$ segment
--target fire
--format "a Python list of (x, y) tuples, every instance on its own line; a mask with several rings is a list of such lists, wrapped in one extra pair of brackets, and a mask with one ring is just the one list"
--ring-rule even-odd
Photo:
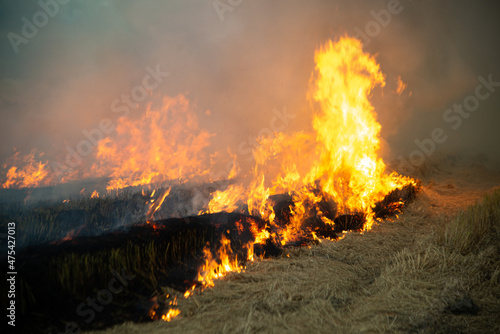
[(112, 178), (106, 189), (120, 189), (125, 187), (152, 184), (172, 180), (186, 179), (192, 177), (207, 174), (206, 158), (203, 151), (209, 144), (210, 133), (199, 129), (197, 117), (190, 109), (187, 99), (181, 95), (174, 98), (164, 97), (162, 108), (154, 109), (150, 106), (140, 119), (136, 120), (124, 117), (120, 118), (116, 127), (116, 137), (108, 137), (100, 141), (97, 148), (96, 157), (97, 161), (92, 168), (94, 173), (108, 175)]
[(264, 244), (266, 240), (270, 238), (271, 236), (271, 234), (265, 229), (261, 230), (263, 231), (257, 231), (259, 232), (255, 233), (256, 235), (255, 239), (255, 243), (260, 244)]
[[(5, 180), (1, 185), (2, 188), (17, 188), (46, 186), (89, 177), (110, 177), (107, 189), (120, 189), (130, 186), (146, 185), (168, 181), (180, 181), (209, 174), (210, 164), (206, 149), (209, 145), (209, 140), (212, 135), (199, 127), (198, 117), (182, 94), (175, 97), (164, 97), (162, 105), (156, 108), (150, 104), (139, 119), (128, 116), (119, 118), (116, 123), (116, 132), (98, 141), (93, 156), (93, 163), (86, 162), (76, 166), (64, 175), (58, 175), (56, 165), (65, 159), (60, 157), (52, 157), (53, 165), (47, 160), (42, 159), (43, 153), (38, 154), (34, 151), (22, 158), (17, 151), (3, 167), (6, 171)], [(231, 172), (233, 176), (238, 172), (236, 168)]]
[[(332, 196), (339, 206), (339, 211), (343, 213), (362, 212), (368, 213), (374, 204), (395, 188), (405, 185), (409, 180), (395, 174), (385, 175), (385, 163), (376, 155), (380, 145), (379, 135), (381, 127), (375, 117), (374, 109), (368, 99), (373, 88), (385, 85), (385, 79), (374, 57), (362, 51), (361, 42), (355, 39), (344, 37), (334, 44), (330, 41), (316, 52), (315, 57), (317, 74), (314, 87), (311, 92), (311, 98), (319, 107), (313, 118), (313, 126), (317, 134), (316, 140), (321, 148), (318, 162), (306, 177), (306, 182), (310, 184), (318, 179), (324, 192)], [(373, 221), (368, 219), (368, 229)]]
[(217, 253), (219, 260), (213, 258), (212, 252), (210, 251), (210, 247), (206, 246), (203, 250), (205, 263), (199, 268), (197, 279), (202, 285), (204, 287), (214, 287), (214, 280), (222, 277), (231, 272), (241, 272), (242, 268), (238, 263), (237, 256), (233, 254), (230, 244), (230, 240), (223, 235), (221, 239), (221, 245)]
[[(304, 228), (304, 222), (313, 217), (331, 227), (349, 220), (359, 222), (356, 228), (370, 229), (374, 221), (374, 206), (392, 191), (410, 184), (416, 184), (414, 180), (393, 173), (387, 174), (384, 161), (378, 156), (381, 126), (377, 121), (375, 111), (369, 99), (373, 89), (385, 87), (385, 78), (374, 56), (364, 52), (360, 40), (344, 36), (336, 42), (328, 41), (315, 52), (315, 68), (308, 96), (312, 106), (311, 119), (313, 132), (279, 133), (258, 140), (260, 146), (253, 151), (255, 164), (242, 184), (236, 183), (240, 170), (235, 156), (228, 151), (234, 162), (228, 177), (232, 183), (224, 190), (215, 190), (206, 208), (199, 214), (238, 211), (260, 218), (237, 221), (236, 226), (241, 234), (248, 226), (253, 238), (245, 247), (247, 251), (246, 261), (255, 261), (254, 247), (266, 245), (268, 241), (284, 246), (300, 241), (304, 236), (321, 243), (316, 230)], [(212, 164), (206, 151), (211, 134), (199, 127), (198, 120), (185, 97), (180, 95), (173, 98), (165, 97), (160, 108), (149, 106), (141, 118), (123, 117), (117, 120), (115, 135), (100, 140), (97, 145), (94, 162), (89, 174), (81, 171), (71, 175), (110, 177), (107, 190), (161, 183), (209, 176)], [(199, 267), (195, 285), (183, 295), (187, 299), (198, 284), (203, 288), (215, 286), (213, 281), (232, 272), (240, 272), (245, 269), (232, 249), (230, 240), (222, 234), (219, 248), (213, 252), (208, 245), (203, 249), (203, 264)], [(43, 162), (32, 153), (22, 158), (16, 153), (14, 157), (16, 162), (7, 171), (3, 188), (44, 186), (53, 183), (55, 179), (48, 167), (48, 162)], [(151, 193), (146, 203), (149, 207), (146, 217), (148, 223), (152, 222), (171, 190), (170, 186), (160, 194)], [(170, 308), (167, 313), (161, 315), (161, 319), (169, 321), (180, 314), (180, 309)], [(286, 207), (277, 206), (274, 197), (287, 195)], [(398, 211), (404, 205), (401, 200), (389, 205), (388, 210)], [(407, 86), (399, 77), (396, 93), (401, 94)], [(156, 303), (150, 311), (151, 318), (159, 319)], [(95, 189), (90, 198), (98, 198), (99, 194)], [(168, 305), (177, 306), (176, 298)]]
[(397, 88), (396, 88), (395, 92), (397, 95), (401, 95), (405, 90), (407, 86), (407, 85), (401, 78), (401, 76), (398, 76), (397, 84)]
[[(239, 264), (238, 261), (237, 255), (233, 253), (230, 240), (223, 235), (222, 236), (220, 242), (221, 244), (214, 257), (208, 244), (203, 250), (204, 257), (203, 258), (204, 263), (199, 268), (196, 280), (201, 284), (201, 289), (214, 286), (214, 280), (218, 279), (225, 276), (229, 273), (234, 272), (238, 273), (244, 270), (244, 266)], [(162, 315), (161, 319), (165, 321), (169, 321), (177, 316), (181, 313), (179, 309), (170, 308), (168, 312)], [(254, 242), (249, 242), (245, 247), (247, 250), (247, 261), (254, 261), (253, 246)], [(184, 298), (189, 298), (193, 293), (196, 288), (197, 283), (183, 293)], [(155, 304), (150, 310), (148, 314), (152, 319), (155, 319), (158, 304)], [(170, 306), (177, 306), (177, 297), (175, 297), (173, 301), (169, 302)]]
[[(174, 296), (174, 299), (169, 301), (168, 304), (169, 309), (166, 313), (158, 312), (160, 305), (158, 296), (156, 296), (150, 300), (153, 304), (148, 312), (148, 316), (153, 320), (159, 320), (160, 318), (165, 321), (170, 321), (178, 316), (182, 312), (178, 309), (171, 306), (177, 306), (177, 296)], [(168, 293), (165, 297), (168, 299), (172, 297)], [(167, 304), (165, 302), (161, 304)]]
[(169, 311), (165, 314), (161, 316), (162, 320), (166, 321), (170, 321), (174, 318), (180, 314), (180, 310), (178, 309), (169, 309)]
[(253, 246), (254, 242), (249, 242), (245, 247), (247, 250), (247, 261), (252, 262), (255, 260), (254, 255), (254, 248)]
[[(154, 215), (161, 207), (165, 199), (169, 196), (172, 187), (168, 187), (158, 199), (152, 199), (150, 201), (150, 207), (146, 216), (148, 222), (154, 220)], [(155, 190), (154, 189), (151, 195), (151, 199), (154, 195), (155, 194)]]
[(207, 213), (213, 213), (217, 212), (226, 211), (231, 212), (237, 209), (236, 203), (240, 200), (242, 191), (244, 187), (236, 185), (231, 185), (224, 191), (216, 191), (213, 195), (211, 200), (208, 205), (208, 209)]
[(33, 187), (48, 186), (53, 181), (50, 177), (50, 170), (47, 161), (43, 162), (39, 160), (44, 154), (36, 154), (35, 150), (32, 150), (28, 155), (21, 157), (17, 151), (10, 160), (11, 167), (8, 167), (8, 164), (4, 164), (3, 168), (8, 168), (5, 181), (1, 187), (4, 188), (18, 188)]
[(269, 202), (270, 196), (278, 194), (289, 194), (293, 199), (293, 203), (290, 207), (290, 224), (285, 228), (278, 228), (278, 238), (283, 245), (294, 240), (303, 233), (300, 226), (312, 209), (324, 221), (334, 223), (317, 208), (317, 204), (323, 201), (335, 201), (337, 214), (361, 214), (366, 220), (365, 229), (369, 229), (373, 223), (373, 213), (371, 208), (391, 191), (414, 181), (395, 173), (387, 174), (385, 164), (377, 155), (380, 145), (380, 125), (377, 121), (374, 109), (369, 100), (370, 94), (375, 87), (385, 87), (385, 77), (374, 57), (364, 52), (360, 41), (346, 36), (341, 38), (336, 42), (329, 41), (319, 48), (314, 55), (316, 64), (311, 87), (308, 96), (314, 108), (312, 115), (312, 126), (315, 132), (308, 134), (301, 132), (290, 135), (278, 134), (271, 138), (260, 138), (260, 146), (254, 153), (255, 165), (252, 172), (253, 178), (248, 187), (242, 188), (231, 187), (222, 192), (217, 192), (210, 203), (211, 208), (228, 208), (227, 199), (246, 199), (249, 214), (259, 216), (274, 226), (275, 212)]
[[(300, 231), (300, 224), (316, 204), (322, 201), (335, 201), (338, 214), (366, 213), (366, 230), (374, 223), (370, 208), (390, 191), (413, 181), (395, 174), (387, 174), (385, 164), (377, 155), (380, 144), (380, 126), (369, 97), (375, 87), (385, 87), (385, 77), (374, 57), (364, 52), (360, 41), (346, 36), (336, 42), (328, 41), (315, 52), (316, 64), (311, 87), (308, 96), (313, 105), (312, 120), (313, 133), (278, 134), (259, 140), (260, 147), (254, 151), (255, 165), (252, 169), (248, 185), (232, 184), (223, 191), (215, 191), (205, 213), (238, 210), (238, 203), (246, 202), (249, 214), (258, 216), (273, 225), (276, 214), (268, 198), (276, 194), (288, 194), (293, 197), (293, 204), (290, 208), (292, 224), (279, 233), (279, 239), (285, 243), (293, 239)], [(95, 154), (95, 161), (89, 173), (79, 172), (74, 175), (111, 177), (106, 189), (114, 189), (208, 176), (211, 163), (205, 151), (209, 144), (210, 134), (199, 127), (198, 120), (185, 97), (180, 95), (172, 98), (165, 96), (162, 106), (157, 108), (150, 105), (140, 118), (124, 117), (117, 119), (116, 134), (99, 141)], [(19, 162), (8, 169), (2, 188), (40, 186), (49, 184), (55, 180), (48, 167), (48, 162), (43, 162), (32, 153), (24, 158), (14, 155)], [(238, 164), (234, 163), (229, 177), (233, 178), (239, 172)], [(399, 77), (398, 93), (406, 86)], [(158, 210), (164, 198), (156, 203), (153, 212)]]

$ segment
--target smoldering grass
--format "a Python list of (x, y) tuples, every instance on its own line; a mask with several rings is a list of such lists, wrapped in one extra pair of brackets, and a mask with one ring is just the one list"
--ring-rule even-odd
[(43, 201), (29, 204), (19, 203), (0, 203), (0, 227), (6, 226), (10, 222), (15, 222), (18, 233), (16, 241), (19, 248), (40, 243), (56, 241), (69, 235), (96, 235), (128, 224), (144, 222), (147, 209), (144, 197), (139, 193), (125, 191), (117, 195), (98, 198), (70, 198), (66, 203)]

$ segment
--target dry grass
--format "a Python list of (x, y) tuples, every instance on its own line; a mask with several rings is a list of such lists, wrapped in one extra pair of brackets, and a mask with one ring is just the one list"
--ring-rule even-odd
[[(217, 282), (215, 287), (179, 300), (180, 317), (170, 322), (159, 321), (145, 324), (126, 323), (107, 330), (106, 333), (373, 333), (500, 333), (500, 251), (499, 246), (500, 190), (496, 191), (483, 200), (462, 211), (493, 185), (498, 185), (498, 179), (489, 174), (486, 181), (483, 172), (478, 182), (476, 171), (455, 169), (425, 177), (422, 193), (400, 218), (376, 226), (366, 234), (352, 233), (339, 242), (325, 241), (316, 247), (292, 249), (281, 258), (251, 263), (245, 273), (232, 275)], [(466, 314), (454, 315), (448, 310), (456, 301), (469, 297), (480, 308), (477, 315)]]
[(470, 206), (465, 210), (456, 215), (444, 228), (440, 230), (438, 235), (440, 243), (455, 251), (465, 254), (471, 251), (483, 248), (485, 244), (489, 244), (499, 240), (500, 232), (500, 187), (490, 194), (488, 194), (480, 201)]

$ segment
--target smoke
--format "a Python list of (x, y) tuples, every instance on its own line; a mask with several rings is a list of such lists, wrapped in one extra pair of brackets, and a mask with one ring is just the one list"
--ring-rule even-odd
[[(81, 131), (96, 128), (104, 117), (116, 121), (120, 114), (113, 112), (112, 103), (141, 84), (149, 66), (170, 73), (147, 97), (130, 107), (130, 117), (139, 117), (148, 102), (157, 103), (165, 95), (185, 94), (195, 110), (204, 129), (216, 135), (211, 138), (213, 151), (225, 151), (228, 146), (243, 162), (251, 159), (251, 149), (255, 139), (277, 115), (293, 115), (278, 124), (282, 131), (290, 132), (310, 129), (309, 105), (306, 96), (314, 64), (314, 50), (329, 38), (334, 39), (346, 33), (365, 40), (365, 51), (376, 54), (387, 81), (386, 88), (374, 90), (373, 99), (382, 128), (384, 155), (387, 159), (407, 158), (418, 147), (414, 141), (432, 138), (433, 129), (440, 128), (446, 131), (447, 141), (435, 144), (435, 150), (451, 150), (470, 153), (487, 153), (492, 161), (499, 158), (498, 136), (500, 89), (494, 92), (456, 129), (442, 119), (445, 111), (474, 93), (480, 76), (500, 82), (499, 49), (497, 39), (499, 6), (493, 1), (472, 2), (468, 1), (338, 1), (322, 0), (306, 1), (211, 1), (151, 1), (145, 2), (114, 0), (95, 2), (73, 0), (58, 6), (58, 11), (25, 43), (17, 45), (17, 54), (8, 35), (12, 32), (22, 37), (23, 17), (32, 23), (35, 14), (41, 10), (39, 3), (30, 1), (0, 1), (0, 32), (3, 37), (0, 53), (0, 97), (2, 141), (0, 145), (0, 161), (4, 162), (12, 153), (12, 147), (25, 154), (35, 148), (56, 160), (65, 155), (67, 147), (74, 147), (85, 138)], [(407, 84), (406, 92), (395, 94), (398, 76)], [(41, 0), (44, 4), (57, 1)]]

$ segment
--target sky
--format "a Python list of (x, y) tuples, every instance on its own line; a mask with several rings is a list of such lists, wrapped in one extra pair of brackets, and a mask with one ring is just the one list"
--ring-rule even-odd
[[(237, 155), (245, 155), (254, 137), (266, 129), (275, 115), (290, 115), (283, 131), (307, 130), (309, 120), (307, 92), (314, 67), (314, 50), (329, 39), (336, 39), (345, 34), (360, 38), (364, 43), (364, 50), (375, 55), (386, 77), (387, 87), (373, 91), (372, 100), (382, 127), (382, 153), (387, 160), (401, 159), (418, 162), (420, 150), (428, 157), (435, 151), (449, 151), (481, 156), (496, 166), (500, 166), (500, 43), (500, 5), (495, 1), (410, 1), (244, 0), (193, 0), (159, 1), (105, 0), (101, 1), (59, 0), (23, 1), (0, 0), (0, 164), (9, 158), (15, 148), (24, 154), (35, 148), (54, 157), (85, 138), (82, 131), (96, 128), (104, 117), (115, 122), (119, 115), (113, 110), (113, 103), (142, 83), (145, 76), (155, 70), (163, 75), (149, 96), (130, 109), (130, 117), (140, 117), (147, 103), (158, 103), (163, 96), (185, 95), (204, 128), (213, 135), (212, 145), (223, 151), (228, 145)], [(394, 93), (399, 76), (408, 86), (400, 96)], [(465, 103), (474, 111), (452, 111), (455, 105)], [(438, 142), (432, 138), (436, 131), (440, 134)]]

